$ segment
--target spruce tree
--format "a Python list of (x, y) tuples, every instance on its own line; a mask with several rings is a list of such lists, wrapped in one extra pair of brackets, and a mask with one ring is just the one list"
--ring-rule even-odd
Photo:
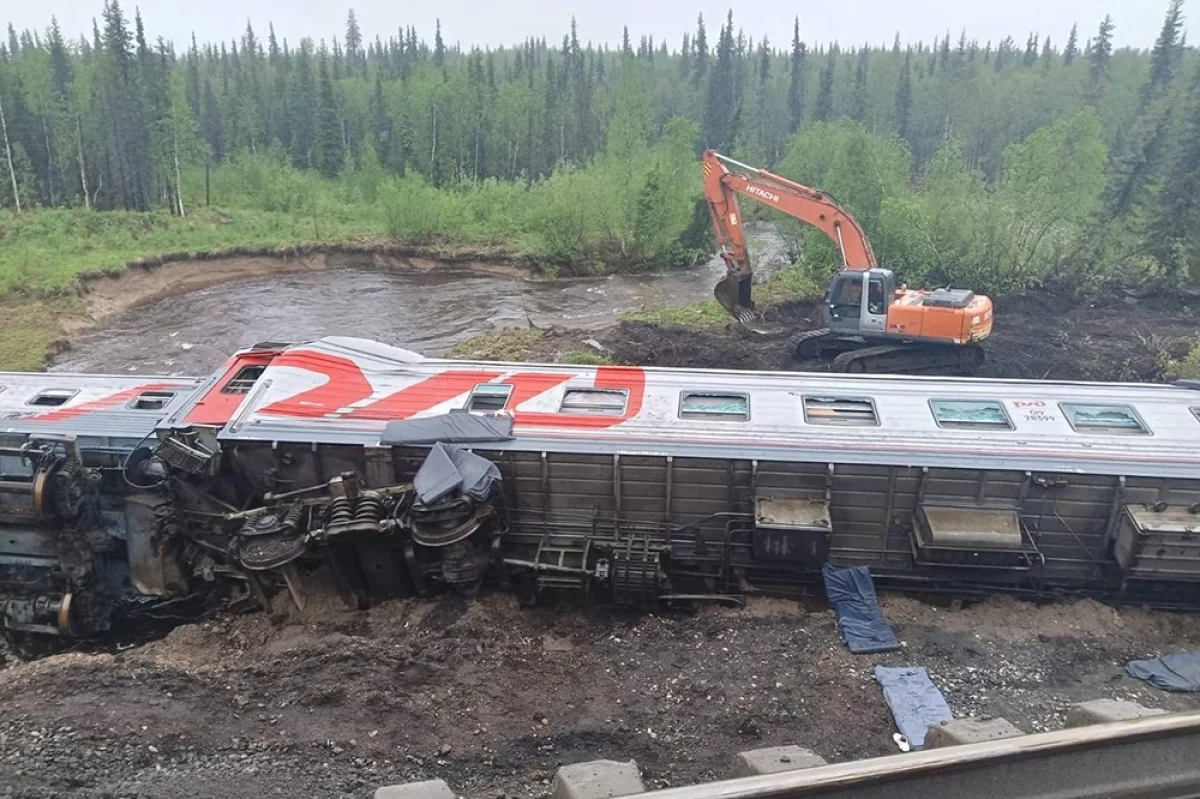
[(734, 117), (737, 110), (735, 48), (732, 14), (730, 10), (726, 23), (720, 30), (717, 51), (717, 61), (709, 80), (702, 130), (702, 137), (707, 147), (727, 150), (732, 143), (734, 128)]
[(802, 122), (804, 107), (806, 45), (800, 38), (798, 17), (795, 17), (792, 45), (790, 57), (790, 66), (788, 96), (789, 124), (789, 131), (795, 131)]
[(911, 49), (906, 52), (900, 76), (896, 97), (896, 120), (897, 132), (900, 138), (908, 139), (911, 113), (912, 89), (911, 60)]
[(318, 92), (316, 108), (316, 125), (313, 158), (314, 166), (326, 177), (336, 177), (342, 170), (345, 164), (345, 150), (341, 127), (328, 60), (324, 57), (320, 59), (318, 73)]
[(830, 121), (833, 117), (833, 99), (832, 95), (837, 52), (835, 46), (830, 49), (827, 62), (820, 72), (815, 112), (815, 118), (819, 121)]
[(440, 18), (436, 20), (435, 37), (435, 45), (433, 53), (433, 62), (434, 66), (440, 69), (445, 68), (445, 46), (441, 32)]
[(1071, 66), (1078, 53), (1078, 44), (1077, 39), (1078, 37), (1077, 24), (1073, 24), (1069, 36), (1064, 53), (1064, 66)]
[(316, 165), (312, 162), (312, 156), (316, 109), (316, 82), (313, 75), (311, 45), (308, 40), (303, 40), (297, 52), (292, 84), (289, 89), (288, 107), (290, 136), (289, 153), (293, 167), (302, 168)]
[(1200, 274), (1200, 177), (1200, 68), (1197, 69), (1188, 94), (1188, 115), (1182, 142), (1168, 171), (1158, 198), (1159, 212), (1152, 217), (1146, 249), (1163, 265), (1171, 288), (1178, 288), (1190, 272), (1194, 276)]
[(860, 121), (866, 119), (868, 99), (868, 88), (867, 83), (869, 64), (869, 47), (865, 45), (859, 50), (853, 85), (853, 99), (851, 113), (853, 119)]
[(1115, 26), (1110, 15), (1106, 15), (1099, 27), (1097, 37), (1092, 41), (1089, 55), (1090, 66), (1091, 98), (1093, 103), (1098, 103), (1104, 94), (1108, 83), (1110, 66), (1113, 48), (1112, 41), (1112, 35)]
[(345, 57), (351, 73), (366, 77), (366, 61), (362, 49), (362, 35), (352, 6), (348, 12), (345, 35)]
[(1161, 95), (1170, 83), (1182, 56), (1183, 47), (1181, 43), (1182, 23), (1182, 0), (1170, 0), (1161, 31), (1151, 52), (1150, 74), (1141, 94), (1141, 103), (1143, 107)]
[(698, 16), (697, 31), (692, 42), (694, 54), (693, 58), (692, 81), (694, 85), (699, 86), (707, 76), (709, 54), (706, 31), (703, 17), (702, 13)]

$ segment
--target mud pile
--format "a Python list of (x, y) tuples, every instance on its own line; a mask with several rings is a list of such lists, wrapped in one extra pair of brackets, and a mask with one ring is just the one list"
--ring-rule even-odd
[[(1161, 380), (1166, 362), (1185, 356), (1200, 334), (1200, 299), (1193, 299), (1194, 309), (1185, 302), (1164, 298), (1125, 298), (1105, 304), (1079, 304), (1066, 299), (1044, 296), (1008, 298), (997, 305), (994, 333), (985, 344), (986, 360), (979, 377), (1027, 379), (1147, 381)], [(771, 310), (763, 326), (780, 330), (776, 334), (756, 335), (730, 325), (725, 331), (700, 332), (635, 322), (622, 322), (601, 337), (616, 362), (677, 367), (825, 371), (826, 363), (794, 360), (786, 349), (789, 335), (821, 326), (819, 303), (792, 301)]]

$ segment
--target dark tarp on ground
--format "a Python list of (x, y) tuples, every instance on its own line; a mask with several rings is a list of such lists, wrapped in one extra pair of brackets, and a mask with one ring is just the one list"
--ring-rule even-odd
[(427, 505), (435, 502), (453, 492), (460, 492), (481, 501), (486, 500), (494, 484), (502, 479), (497, 466), (484, 458), (462, 449), (438, 442), (434, 445), (414, 477), (413, 486), (421, 502)]
[(841, 567), (825, 564), (822, 571), (827, 596), (837, 615), (843, 639), (852, 653), (861, 654), (892, 651), (899, 648), (899, 643), (880, 610), (874, 586), (867, 566)]
[(923, 747), (928, 727), (952, 720), (952, 714), (940, 690), (934, 685), (923, 667), (893, 667), (877, 666), (874, 672), (876, 680), (883, 688), (885, 700), (892, 712), (898, 730), (907, 738), (911, 748), (915, 750)]
[(1126, 667), (1127, 673), (1131, 676), (1145, 681), (1162, 690), (1178, 692), (1193, 692), (1200, 691), (1200, 652), (1184, 652), (1160, 656), (1152, 659), (1130, 661)]
[(463, 412), (454, 412), (431, 417), (391, 421), (386, 425), (379, 443), (385, 446), (409, 446), (431, 445), (438, 442), (454, 444), (473, 444), (512, 440), (513, 420), (507, 416), (484, 416)]

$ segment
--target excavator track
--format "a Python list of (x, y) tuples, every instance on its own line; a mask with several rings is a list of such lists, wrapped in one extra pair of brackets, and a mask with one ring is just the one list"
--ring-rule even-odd
[(841, 353), (832, 362), (831, 371), (849, 373), (890, 373), (956, 375), (970, 375), (975, 373), (984, 362), (984, 350), (977, 345), (935, 345), (915, 343), (901, 343), (872, 346)]
[(822, 340), (829, 336), (831, 332), (828, 328), (822, 328), (802, 332), (792, 337), (789, 342), (789, 348), (795, 358), (801, 360), (812, 360), (819, 359), (823, 353)]

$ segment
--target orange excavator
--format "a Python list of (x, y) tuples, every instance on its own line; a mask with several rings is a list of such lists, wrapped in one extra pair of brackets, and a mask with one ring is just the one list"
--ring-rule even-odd
[(709, 149), (702, 158), (705, 195), (728, 274), (713, 290), (718, 302), (745, 326), (752, 327), (757, 316), (751, 294), (752, 272), (737, 195), (748, 197), (822, 230), (837, 245), (843, 261), (824, 298), (824, 328), (802, 332), (792, 340), (793, 353), (801, 360), (831, 359), (834, 372), (971, 373), (982, 364), (984, 352), (977, 344), (991, 334), (994, 308), (991, 299), (964, 289), (913, 290), (897, 285), (893, 271), (879, 267), (865, 231), (854, 217), (824, 192), (744, 164)]

